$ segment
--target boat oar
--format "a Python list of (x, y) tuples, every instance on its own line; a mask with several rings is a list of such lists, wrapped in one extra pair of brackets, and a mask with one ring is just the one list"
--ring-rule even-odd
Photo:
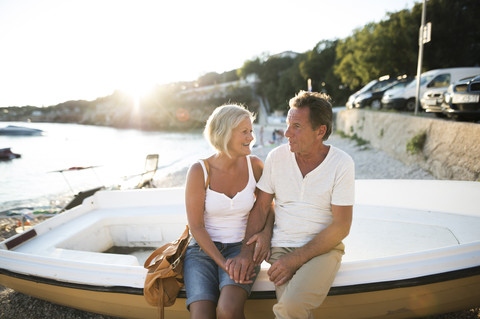
[(77, 166), (59, 170), (51, 171), (48, 173), (52, 173), (57, 172), (61, 173), (71, 191), (74, 196), (75, 196), (75, 193), (73, 189), (65, 175), (62, 173), (69, 171), (76, 171), (88, 169), (92, 169), (95, 175), (100, 180), (96, 174), (95, 170), (92, 168), (99, 167), (98, 165), (96, 166)]
[(51, 171), (48, 173), (58, 172), (62, 173), (66, 171), (75, 171), (87, 169), (91, 169), (94, 168), (99, 167), (98, 165), (96, 166), (78, 166), (72, 167), (65, 169)]

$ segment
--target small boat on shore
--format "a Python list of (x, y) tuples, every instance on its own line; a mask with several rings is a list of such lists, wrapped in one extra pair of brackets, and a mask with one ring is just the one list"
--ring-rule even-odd
[(0, 129), (0, 135), (22, 136), (24, 136), (42, 135), (43, 131), (43, 130), (32, 128), (20, 126), (12, 125), (8, 125), (8, 126), (1, 128)]
[[(480, 305), (480, 189), (479, 182), (424, 180), (357, 180), (353, 223), (350, 234), (345, 241), (347, 249), (340, 269), (324, 304), (313, 313), (317, 318), (367, 318), (378, 317), (401, 318), (427, 316), (472, 308)], [(146, 271), (143, 267), (144, 261), (155, 248), (178, 238), (187, 223), (184, 205), (184, 190), (180, 188), (153, 188), (155, 189), (99, 191), (84, 200), (83, 204), (47, 220), (22, 233), (0, 243), (0, 284), (26, 294), (62, 305), (113, 316), (131, 318), (155, 318), (158, 310), (146, 303), (142, 294)], [(272, 317), (272, 307), (275, 302), (275, 290), (266, 273), (269, 265), (264, 262), (244, 311), (247, 318)], [(174, 306), (165, 308), (165, 318), (190, 318), (185, 306), (185, 294), (182, 290)]]
[(0, 160), (9, 160), (17, 158), (19, 158), (22, 156), (19, 154), (15, 153), (11, 151), (11, 148), (1, 148), (0, 151)]

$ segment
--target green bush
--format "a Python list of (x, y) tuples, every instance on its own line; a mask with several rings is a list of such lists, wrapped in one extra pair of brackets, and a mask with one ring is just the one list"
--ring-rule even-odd
[(414, 155), (422, 152), (425, 144), (427, 135), (426, 131), (423, 131), (414, 136), (407, 142), (406, 149), (409, 154)]

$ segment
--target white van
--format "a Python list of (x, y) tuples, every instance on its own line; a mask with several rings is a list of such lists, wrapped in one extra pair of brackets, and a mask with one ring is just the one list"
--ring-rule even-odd
[[(452, 68), (431, 70), (422, 74), (420, 80), (420, 97), (422, 97), (426, 90), (432, 89), (442, 91), (446, 91), (451, 83), (455, 82), (463, 78), (480, 74), (480, 67), (464, 67), (460, 68)], [(388, 90), (385, 92), (381, 100), (383, 109), (384, 108), (405, 109), (412, 112), (415, 108), (416, 90), (417, 81), (415, 79), (405, 87), (396, 89)]]

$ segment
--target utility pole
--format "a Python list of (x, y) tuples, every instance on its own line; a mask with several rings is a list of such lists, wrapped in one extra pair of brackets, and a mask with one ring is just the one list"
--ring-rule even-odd
[(417, 115), (418, 109), (420, 106), (420, 81), (423, 57), (423, 53), (424, 43), (430, 42), (431, 28), (430, 22), (426, 28), (425, 22), (426, 18), (426, 0), (423, 0), (422, 11), (421, 24), (419, 32), (419, 51), (417, 67), (416, 88), (416, 93), (415, 110), (414, 114)]

